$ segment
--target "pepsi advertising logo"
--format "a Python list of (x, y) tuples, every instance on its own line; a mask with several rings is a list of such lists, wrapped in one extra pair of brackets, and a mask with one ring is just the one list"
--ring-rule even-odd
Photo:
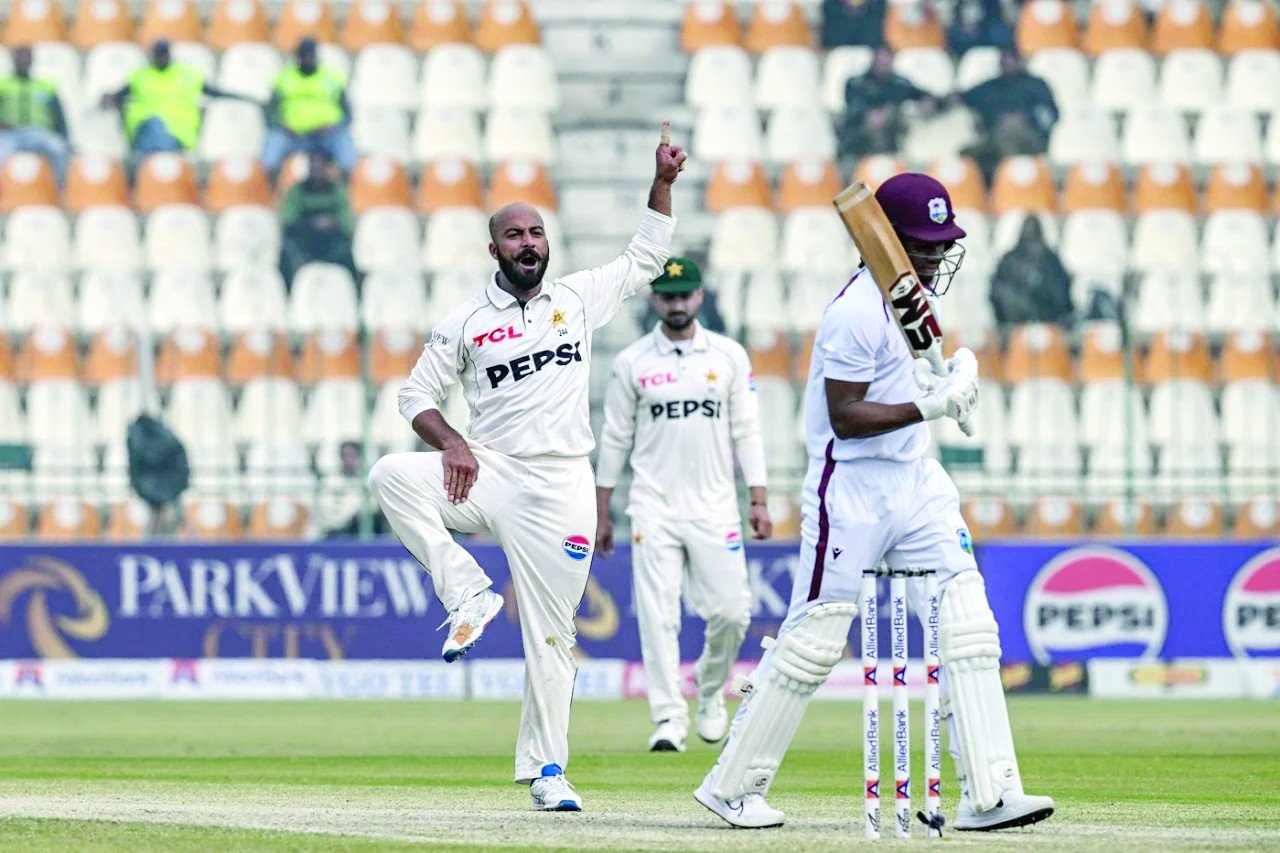
[(585, 536), (579, 535), (573, 535), (563, 539), (562, 546), (567, 556), (576, 561), (580, 561), (584, 559), (588, 556), (590, 549), (590, 542)]
[(1237, 657), (1280, 656), (1280, 548), (1273, 548), (1259, 554), (1244, 564), (1231, 580), (1224, 600), (1223, 627), (1225, 638), (1232, 653)]
[(1105, 655), (1127, 657), (1146, 657), (1160, 653), (1167, 634), (1168, 610), (1165, 594), (1149, 567), (1132, 555), (1114, 548), (1084, 547), (1066, 551), (1045, 564), (1033, 579), (1024, 604), (1024, 628), (1031, 653), (1042, 664)]

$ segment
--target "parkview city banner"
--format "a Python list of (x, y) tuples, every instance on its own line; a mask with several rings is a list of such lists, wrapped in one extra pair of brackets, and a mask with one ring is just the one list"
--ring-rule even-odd
[[(429, 577), (397, 542), (356, 543), (49, 545), (35, 543), (0, 547), (0, 659), (178, 658), (436, 659), (443, 636), (437, 629), (446, 616), (433, 595)], [(1091, 543), (995, 543), (977, 546), (977, 555), (1001, 632), (1005, 661), (1047, 665), (1098, 658), (1280, 657), (1280, 547), (1273, 543), (1128, 543), (1114, 545)], [(631, 592), (629, 552), (624, 546), (609, 559), (597, 558), (577, 617), (579, 649), (585, 657), (639, 660), (640, 650)], [(795, 544), (746, 544), (755, 613), (742, 658), (758, 658), (760, 638), (775, 633), (785, 614), (797, 558)], [(472, 658), (522, 657), (517, 605), (501, 550), (490, 543), (468, 546), (508, 601)], [(700, 651), (703, 624), (689, 613), (679, 638), (683, 658), (694, 659)], [(565, 560), (582, 559), (582, 543), (566, 541)], [(913, 624), (912, 648), (921, 648), (918, 627)]]

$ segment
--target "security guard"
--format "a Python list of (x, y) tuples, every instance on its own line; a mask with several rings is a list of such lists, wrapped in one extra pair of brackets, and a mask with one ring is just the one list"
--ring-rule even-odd
[(69, 152), (67, 126), (56, 88), (52, 83), (31, 77), (33, 54), (30, 46), (18, 46), (13, 51), (14, 74), (0, 78), (0, 165), (10, 154), (21, 151), (41, 154), (51, 163), (60, 184), (64, 181)]
[(317, 41), (308, 36), (300, 41), (296, 50), (296, 62), (283, 69), (274, 80), (272, 95), (267, 107), (269, 127), (263, 148), (262, 162), (267, 172), (274, 177), (291, 154), (298, 151), (323, 151), (348, 174), (356, 165), (357, 153), (349, 128), (350, 110), (345, 91), (346, 81), (338, 71), (319, 65)]

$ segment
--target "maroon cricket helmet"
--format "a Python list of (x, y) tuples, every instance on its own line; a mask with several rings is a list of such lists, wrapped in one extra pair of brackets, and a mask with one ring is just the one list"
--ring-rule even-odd
[(957, 225), (949, 193), (943, 184), (931, 176), (919, 173), (900, 173), (886, 180), (875, 192), (875, 196), (895, 230), (901, 234), (917, 240), (934, 243), (944, 243), (965, 238), (966, 232)]

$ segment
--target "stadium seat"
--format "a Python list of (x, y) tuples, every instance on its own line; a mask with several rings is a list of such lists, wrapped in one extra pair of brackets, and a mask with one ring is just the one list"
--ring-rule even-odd
[(485, 60), (480, 51), (471, 44), (444, 44), (430, 51), (423, 62), (419, 92), (421, 105), (431, 107), (455, 107), (470, 110), (482, 110), (488, 105), (488, 93), (485, 86)]
[(177, 379), (173, 382), (164, 420), (188, 446), (189, 458), (194, 474), (216, 473), (223, 477), (230, 475), (233, 468), (238, 468), (238, 459), (232, 441), (232, 407), (227, 387), (217, 378), (198, 376)]
[(812, 48), (813, 43), (811, 30), (799, 5), (793, 0), (764, 0), (756, 4), (745, 33), (744, 44), (754, 54), (762, 54), (771, 49), (783, 46), (794, 46)]
[(694, 126), (692, 138), (692, 155), (694, 159), (709, 163), (735, 159), (756, 161), (763, 160), (763, 144), (758, 116), (753, 108), (719, 103), (699, 110)]
[(554, 164), (554, 136), (549, 117), (543, 112), (529, 107), (502, 107), (490, 110), (486, 123), (483, 146), (486, 161), (493, 163), (509, 160), (530, 160), (550, 166)]
[(206, 542), (221, 541), (235, 541), (244, 538), (244, 528), (239, 512), (233, 504), (223, 499), (210, 496), (193, 498), (185, 503), (184, 524), (181, 536), (184, 539)]
[(692, 54), (706, 47), (722, 45), (741, 45), (743, 41), (742, 30), (734, 6), (725, 0), (694, 0), (686, 5), (680, 28), (680, 46), (685, 53)]
[(353, 103), (363, 109), (382, 108), (406, 110), (416, 107), (416, 83), (419, 77), (416, 57), (410, 49), (402, 45), (376, 44), (364, 48), (357, 54), (348, 92)]
[(217, 163), (209, 172), (205, 203), (206, 209), (212, 214), (223, 214), (233, 209), (272, 207), (271, 191), (267, 176), (260, 163), (255, 159), (231, 159)]
[(1151, 49), (1156, 54), (1170, 57), (1183, 50), (1198, 50), (1211, 51), (1214, 47), (1214, 28), (1211, 14), (1203, 0), (1170, 0), (1161, 6), (1156, 14), (1151, 41)]
[(931, 163), (926, 172), (940, 181), (947, 187), (953, 206), (957, 211), (966, 210), (984, 211), (987, 207), (986, 192), (981, 173), (977, 166), (970, 158), (958, 156), (950, 156), (941, 158)]
[(84, 103), (90, 105), (96, 105), (104, 94), (115, 92), (125, 85), (134, 71), (147, 65), (147, 58), (143, 48), (131, 42), (113, 42), (99, 44), (88, 50), (85, 56), (82, 82)]
[(1068, 382), (1072, 381), (1072, 364), (1062, 331), (1059, 327), (1048, 324), (1027, 324), (1015, 328), (1010, 336), (1008, 349), (1004, 362), (1004, 378), (1006, 382), (1017, 383), (1035, 379), (1053, 379)]
[(283, 52), (292, 52), (304, 37), (311, 37), (320, 42), (336, 44), (338, 40), (332, 5), (324, 0), (286, 0), (280, 12), (273, 33), (273, 44)]
[(977, 543), (1011, 537), (1016, 534), (1017, 526), (1013, 512), (1005, 499), (998, 497), (977, 497), (964, 500), (962, 514), (973, 538)]
[(1206, 110), (1197, 126), (1194, 149), (1194, 159), (1197, 164), (1210, 166), (1225, 162), (1262, 162), (1262, 129), (1258, 117), (1253, 113), (1219, 105)]
[(939, 98), (949, 95), (954, 89), (955, 71), (952, 59), (946, 51), (938, 47), (917, 47), (900, 50), (894, 57), (894, 71), (907, 79), (921, 89)]
[(1000, 49), (992, 46), (975, 46), (968, 49), (956, 61), (954, 87), (957, 91), (966, 91), (999, 75)]
[(206, 162), (214, 162), (226, 160), (257, 160), (261, 153), (266, 130), (262, 109), (255, 105), (231, 100), (214, 100), (206, 108), (198, 148), (200, 159)]
[(756, 105), (764, 111), (786, 107), (799, 108), (809, 108), (820, 106), (820, 69), (818, 57), (809, 46), (778, 46), (766, 49), (760, 57), (757, 67), (754, 94)]
[(52, 168), (44, 158), (38, 155), (22, 152), (8, 156), (0, 169), (0, 212), (10, 212), (22, 207), (39, 206), (59, 206), (58, 190)]
[[(1273, 166), (1280, 164), (1280, 121), (1271, 120), (1268, 124), (1268, 129), (1267, 136), (1264, 142), (1264, 155), (1267, 163)], [(1280, 200), (1277, 200), (1276, 209), (1280, 211)]]
[(489, 67), (488, 102), (491, 106), (541, 110), (547, 112), (552, 112), (559, 108), (561, 101), (555, 69), (549, 52), (539, 44), (513, 44), (501, 48), (495, 53)]
[(113, 503), (108, 512), (107, 521), (103, 534), (105, 540), (111, 542), (121, 542), (140, 541), (146, 538), (151, 521), (151, 513), (146, 503), (135, 497)]
[(95, 207), (126, 205), (130, 203), (126, 176), (120, 163), (103, 157), (95, 156), (78, 156), (73, 158), (68, 169), (64, 207), (70, 213), (81, 213)]
[[(784, 213), (806, 207), (825, 207), (842, 188), (840, 176), (833, 160), (806, 158), (787, 164), (784, 168), (778, 183), (777, 208)], [(751, 198), (761, 199), (759, 191), (763, 190), (763, 198), (766, 205), (768, 188), (762, 171), (757, 173), (760, 182), (750, 194)], [(717, 207), (712, 208), (711, 186), (709, 185), (707, 203), (711, 212), (720, 212), (730, 206), (753, 206), (752, 204), (740, 205), (721, 204), (717, 197)], [(952, 198), (956, 198), (956, 190), (952, 188)]]
[(1052, 247), (1056, 247), (1059, 241), (1059, 228), (1057, 220), (1051, 213), (1043, 211), (1036, 213), (1019, 210), (1014, 210), (1002, 214), (994, 220), (989, 246), (991, 261), (996, 262), (1015, 247), (1022, 230), (1025, 219), (1029, 216), (1035, 216), (1041, 224), (1042, 233), (1047, 243)]
[(1086, 108), (1069, 112), (1061, 116), (1051, 131), (1048, 152), (1049, 161), (1055, 166), (1072, 166), (1086, 162), (1113, 162), (1119, 159), (1119, 142), (1114, 118), (1107, 110)]
[(195, 205), (199, 203), (199, 191), (197, 179), (193, 166), (183, 155), (171, 153), (158, 153), (149, 156), (142, 162), (135, 180), (134, 207), (143, 212), (151, 212), (168, 205)]
[(3, 324), (5, 328), (16, 333), (25, 333), (36, 327), (70, 328), (74, 321), (74, 296), (70, 278), (63, 272), (18, 272), (10, 279), (8, 300), (4, 304)]
[(147, 265), (154, 270), (188, 270), (205, 271), (211, 266), (209, 223), (203, 209), (193, 204), (170, 204), (156, 209), (147, 219), (144, 231), (145, 250)]
[(146, 304), (141, 281), (135, 273), (106, 273), (96, 270), (85, 271), (80, 281), (76, 326), (82, 332), (88, 334), (115, 327), (138, 329), (145, 314)]
[[(787, 214), (783, 221), (781, 241), (780, 267), (784, 273), (792, 274), (811, 273), (828, 276), (833, 281), (849, 274), (856, 266), (856, 251), (835, 211), (828, 208), (813, 207), (800, 209)], [(821, 302), (829, 301), (829, 294)]]
[(754, 107), (750, 60), (745, 50), (735, 45), (719, 45), (701, 48), (690, 59), (684, 87), (685, 101), (689, 106), (699, 109), (723, 105)]
[(81, 155), (93, 155), (115, 160), (122, 160), (129, 156), (129, 148), (126, 141), (119, 113), (115, 111), (99, 110), (87, 110), (79, 113), (78, 119), (73, 118), (70, 128), (70, 140), (76, 151)]
[(1225, 383), (1262, 379), (1280, 382), (1280, 357), (1270, 339), (1262, 332), (1246, 331), (1229, 335), (1223, 344), (1220, 362), (1221, 379)]
[(1222, 437), (1227, 449), (1227, 488), (1233, 498), (1275, 495), (1275, 477), (1280, 468), (1280, 441), (1276, 429), (1280, 424), (1280, 391), (1274, 381), (1267, 379), (1252, 379), (1224, 384), (1221, 399)]
[[(400, 414), (397, 401), (398, 395), (404, 381), (403, 375), (386, 381), (379, 387), (370, 417), (370, 438), (381, 452), (406, 452), (414, 449), (417, 439), (412, 430)], [(460, 428), (457, 423), (450, 423), (456, 429)]]
[(853, 180), (861, 180), (873, 191), (878, 189), (879, 185), (892, 176), (908, 170), (906, 164), (898, 158), (892, 155), (871, 155), (860, 160), (855, 167), (852, 177)]
[(13, 47), (44, 42), (62, 42), (67, 40), (66, 26), (61, 4), (42, 0), (15, 0), (9, 5), (8, 16), (4, 29), (4, 44)]
[(413, 159), (429, 164), (441, 160), (462, 160), (472, 164), (481, 160), (482, 150), (479, 119), (471, 109), (457, 106), (426, 106), (418, 113), (413, 135)]
[(283, 60), (279, 51), (267, 43), (235, 43), (224, 50), (219, 66), (218, 87), (265, 102), (270, 98), (274, 80), (283, 67)]
[[(416, 290), (412, 296), (388, 290), (389, 301), (365, 303), (372, 306), (367, 312), (373, 314), (371, 328), (376, 329), (369, 351), (368, 372), (370, 381), (377, 385), (393, 381), (401, 381), (409, 374), (422, 351), (423, 343), (422, 337), (407, 329), (404, 316), (393, 317), (389, 316), (390, 305), (399, 305), (404, 313), (420, 304), (425, 307), (421, 282), (409, 281), (402, 290)], [(396, 285), (405, 285), (405, 279), (396, 279)], [(415, 304), (414, 299), (423, 301)]]
[(1061, 196), (1061, 208), (1067, 214), (1089, 210), (1106, 210), (1124, 213), (1127, 207), (1125, 185), (1119, 169), (1112, 163), (1094, 161), (1078, 163), (1067, 173)]
[[(5, 265), (12, 270), (39, 271), (58, 271), (66, 268), (71, 255), (71, 235), (66, 216), (55, 206), (25, 206), (13, 210), (4, 225), (4, 239), (0, 244), (4, 251)], [(21, 155), (13, 155), (6, 161), (10, 164)], [(4, 190), (0, 183), (0, 196)]]
[(1193, 270), (1172, 270), (1145, 273), (1138, 289), (1136, 302), (1130, 314), (1130, 322), (1133, 329), (1144, 337), (1165, 330), (1196, 333), (1203, 331), (1205, 318), (1205, 304), (1200, 280)]
[(335, 447), (345, 441), (360, 441), (364, 432), (364, 417), (367, 404), (363, 379), (326, 379), (318, 382), (310, 393), (303, 422), (302, 436), (310, 445), (322, 447)]
[(353, 253), (358, 268), (367, 271), (413, 271), (419, 263), (421, 240), (418, 218), (410, 209), (394, 207), (380, 207), (367, 210), (358, 219), (353, 241)]
[(833, 48), (827, 53), (823, 71), (822, 86), (822, 98), (824, 106), (835, 115), (843, 114), (846, 109), (846, 90), (848, 79), (865, 74), (871, 65), (873, 54), (872, 48), (864, 46), (839, 46)]
[(1200, 113), (1223, 101), (1223, 69), (1221, 61), (1213, 51), (1205, 49), (1178, 49), (1169, 54), (1162, 63), (1159, 87), (1159, 100), (1165, 107), (1191, 113)]
[(918, 48), (946, 48), (942, 24), (932, 4), (916, 0), (905, 2), (887, 4), (884, 31), (885, 43), (895, 51), (900, 51)]
[(1045, 497), (1036, 498), (1030, 509), (1022, 531), (1025, 536), (1044, 539), (1078, 539), (1084, 532), (1084, 524), (1080, 506), (1074, 499), (1062, 497)]
[(275, 269), (279, 259), (281, 240), (279, 221), (274, 212), (268, 207), (256, 205), (241, 205), (228, 208), (217, 218), (214, 234), (214, 264), (216, 269), (223, 272), (231, 272), (241, 269)]
[(1027, 60), (1027, 70), (1046, 81), (1054, 96), (1055, 102), (1060, 111), (1068, 112), (1086, 105), (1089, 101), (1089, 62), (1080, 51), (1069, 48), (1047, 48), (1036, 53)]
[(472, 162), (455, 158), (433, 160), (422, 172), (417, 194), (417, 211), (423, 214), (432, 214), (442, 209), (453, 207), (482, 208), (484, 203), (479, 174)]
[(1149, 537), (1157, 533), (1153, 513), (1149, 503), (1141, 499), (1114, 498), (1103, 503), (1099, 509), (1093, 532), (1097, 536), (1108, 538), (1135, 537)]
[(496, 210), (512, 202), (524, 202), (545, 210), (554, 210), (557, 206), (554, 187), (546, 167), (538, 163), (529, 161), (514, 161), (499, 164), (491, 174), (487, 209)]
[(399, 44), (405, 40), (404, 26), (395, 4), (387, 0), (359, 0), (349, 6), (347, 15), (341, 33), (341, 44), (348, 51), (355, 52), (373, 44)]
[(402, 165), (386, 157), (370, 157), (361, 160), (352, 174), (350, 184), (350, 197), (353, 210), (357, 215), (376, 207), (409, 207), (413, 204), (408, 177)]
[(1061, 258), (1067, 270), (1076, 275), (1088, 274), (1108, 276), (1124, 274), (1129, 253), (1129, 249), (1124, 220), (1119, 212), (1104, 210), (1091, 210), (1069, 214), (1065, 217), (1059, 249)]
[(133, 21), (124, 0), (93, 0), (80, 4), (70, 34), (70, 42), (80, 50), (86, 51), (102, 43), (115, 42), (131, 42), (134, 37)]
[(471, 38), (470, 24), (461, 0), (422, 0), (416, 4), (408, 38), (409, 45), (418, 53), (433, 52), (441, 47), (456, 45), (469, 45)]
[(1143, 365), (1143, 378), (1145, 382), (1152, 384), (1184, 381), (1207, 384), (1213, 381), (1211, 360), (1204, 336), (1178, 331), (1158, 332), (1153, 338)]
[(770, 212), (758, 209), (745, 208), (727, 211), (716, 218), (708, 256), (711, 267), (716, 270), (750, 270), (771, 265), (777, 260), (778, 228), (776, 219)]
[(21, 500), (11, 495), (0, 496), (0, 540), (24, 540), (30, 538), (31, 520), (27, 508)]
[(1225, 105), (1236, 109), (1252, 111), (1269, 117), (1280, 111), (1280, 50), (1244, 50), (1232, 57), (1228, 66), (1225, 90)]
[(1128, 112), (1123, 125), (1121, 148), (1123, 161), (1130, 166), (1141, 166), (1160, 163), (1180, 164), (1189, 162), (1191, 158), (1191, 147), (1185, 119), (1177, 112), (1158, 105), (1137, 106)]
[(423, 265), (428, 271), (435, 272), (457, 269), (489, 272), (493, 263), (488, 253), (489, 240), (486, 217), (481, 211), (467, 208), (450, 208), (436, 213), (427, 222), (423, 243)]
[(62, 497), (45, 504), (41, 509), (35, 535), (37, 539), (44, 541), (69, 541), (95, 539), (102, 535), (101, 520), (96, 509), (90, 502), (72, 497)]
[(1075, 49), (1079, 43), (1079, 31), (1073, 9), (1063, 0), (1031, 0), (1020, 7), (1015, 33), (1015, 41), (1019, 54), (1030, 57), (1046, 49), (1064, 48)]
[[(71, 464), (79, 465), (85, 456), (92, 456), (92, 423), (86, 390), (77, 380), (69, 379), (38, 379), (31, 382), (27, 390), (26, 405), (28, 438), (36, 449), (38, 465), (43, 468), (66, 467)], [(59, 450), (67, 451), (68, 457), (60, 460), (56, 455)], [(88, 472), (81, 470), (76, 472), (82, 477)]]
[(188, 65), (196, 69), (204, 80), (212, 80), (216, 77), (217, 58), (212, 50), (202, 42), (179, 42), (172, 45), (172, 62)]
[(324, 380), (359, 379), (362, 374), (360, 345), (354, 329), (329, 328), (321, 330), (308, 336), (304, 341), (299, 364), (299, 378), (302, 383), (312, 385)]
[(483, 51), (492, 54), (505, 46), (515, 44), (540, 44), (540, 33), (532, 12), (526, 0), (487, 0), (474, 31), (474, 43)]
[(1019, 156), (1007, 158), (1001, 163), (994, 177), (991, 193), (991, 209), (994, 214), (1001, 214), (1012, 211), (1040, 211), (1052, 213), (1056, 208), (1056, 192), (1051, 171), (1045, 162), (1034, 157)]
[[(109, 448), (125, 446), (128, 427), (144, 409), (144, 393), (142, 385), (134, 375), (102, 382), (97, 388), (93, 435), (94, 443)], [(125, 362), (120, 369), (132, 368), (131, 362)]]
[(226, 379), (229, 385), (239, 387), (256, 380), (271, 379), (296, 380), (298, 372), (286, 334), (264, 324), (248, 328), (236, 335), (225, 361)]
[(121, 328), (117, 327), (97, 333), (92, 339), (83, 366), (83, 378), (87, 385), (96, 385), (137, 376), (137, 349), (133, 333)]
[(1142, 48), (1111, 49), (1097, 56), (1094, 65), (1090, 101), (1096, 108), (1118, 112), (1125, 112), (1154, 102), (1156, 93), (1156, 66), (1150, 54)]
[(211, 17), (207, 36), (208, 46), (219, 51), (226, 51), (244, 43), (264, 43), (269, 41), (269, 27), (267, 15), (261, 0), (216, 0)]
[(280, 330), (287, 327), (287, 301), (283, 279), (274, 267), (245, 265), (229, 270), (220, 292), (218, 304), (218, 325), (226, 332), (232, 334), (254, 330)]
[(75, 231), (74, 250), (74, 263), (77, 268), (86, 270), (91, 269), (111, 271), (135, 271), (141, 269), (143, 262), (139, 229), (136, 217), (126, 206), (98, 206), (82, 213), (77, 220)]
[(1226, 210), (1212, 213), (1205, 219), (1201, 250), (1201, 269), (1208, 274), (1228, 273), (1238, 275), (1247, 275), (1268, 268), (1268, 238), (1265, 219), (1256, 212), (1245, 210)]
[(1267, 213), (1268, 203), (1266, 179), (1258, 164), (1228, 163), (1216, 166), (1210, 174), (1205, 189), (1205, 210), (1210, 213), (1233, 210), (1251, 211), (1261, 215)]
[(357, 303), (355, 287), (350, 274), (343, 268), (332, 264), (310, 263), (305, 265), (296, 273), (289, 296), (289, 328), (299, 334), (327, 330), (344, 330), (354, 328), (357, 316)]
[(752, 207), (768, 209), (771, 205), (769, 185), (763, 169), (759, 163), (736, 160), (726, 160), (715, 165), (706, 187), (705, 208), (709, 213), (720, 213), (733, 208)]
[(1280, 24), (1277, 20), (1277, 12), (1263, 0), (1230, 0), (1224, 10), (1218, 35), (1218, 51), (1225, 55), (1235, 55), (1245, 51), (1260, 50), (1272, 51), (1280, 50)]
[(390, 107), (355, 108), (351, 127), (353, 138), (357, 151), (361, 156), (381, 156), (400, 162), (408, 162), (411, 158), (411, 140), (409, 116), (404, 109)]
[(284, 497), (275, 497), (258, 503), (251, 508), (247, 538), (254, 540), (268, 540), (291, 541), (305, 537), (310, 523), (310, 513), (300, 502)]
[(215, 328), (217, 320), (215, 290), (207, 272), (198, 272), (184, 268), (162, 270), (156, 273), (151, 284), (149, 310), (148, 315), (152, 329), (158, 333), (166, 333), (183, 327)]
[[(1120, 381), (1126, 377), (1125, 356), (1123, 341), (1119, 327), (1111, 323), (1093, 323), (1085, 328), (1081, 341), (1081, 354), (1078, 364), (1081, 382), (1086, 388), (1092, 383)], [(1084, 404), (1082, 398), (1082, 417)]]
[(220, 349), (216, 333), (211, 328), (186, 326), (175, 329), (162, 341), (156, 363), (156, 380), (162, 387), (183, 381), (220, 379), (221, 373)]
[(806, 107), (780, 107), (770, 114), (766, 124), (765, 141), (766, 162), (780, 165), (806, 158), (835, 159), (837, 152), (837, 143), (830, 119), (825, 110), (818, 106)]
[(1163, 532), (1166, 537), (1182, 539), (1211, 539), (1220, 538), (1224, 531), (1223, 511), (1220, 502), (1202, 498), (1183, 498), (1170, 508)]
[(1265, 332), (1277, 327), (1277, 309), (1270, 282), (1266, 276), (1255, 271), (1245, 273), (1221, 273), (1213, 277), (1205, 320), (1205, 327), (1210, 334), (1223, 334), (1245, 331)]
[(1191, 214), (1197, 209), (1196, 191), (1189, 169), (1184, 165), (1165, 162), (1148, 164), (1140, 171), (1136, 180), (1132, 199), (1134, 212), (1140, 215), (1158, 211), (1168, 211)]
[(247, 380), (242, 390), (235, 415), (233, 436), (237, 442), (247, 445), (257, 442), (269, 444), (289, 443), (301, 434), (304, 424), (301, 391), (292, 379), (281, 377), (266, 377)]
[(160, 39), (181, 43), (204, 42), (204, 33), (196, 0), (148, 0), (138, 27), (137, 40), (143, 44), (151, 44)]
[(1237, 539), (1273, 541), (1280, 535), (1280, 506), (1274, 498), (1256, 498), (1247, 502), (1238, 508), (1231, 530), (1232, 536)]
[(1092, 5), (1082, 41), (1083, 51), (1097, 57), (1107, 51), (1132, 48), (1146, 50), (1148, 42), (1147, 27), (1140, 11), (1132, 0), (1106, 0)]
[(1019, 467), (1025, 469), (1028, 451), (1040, 448), (1059, 455), (1059, 466), (1069, 460), (1073, 470), (1078, 468), (1078, 460), (1074, 458), (1079, 441), (1075, 405), (1069, 381), (1047, 375), (1022, 377), (1012, 353), (1006, 367), (1006, 377), (1012, 386), (1009, 398), (1008, 437), (1010, 444), (1021, 449)]

